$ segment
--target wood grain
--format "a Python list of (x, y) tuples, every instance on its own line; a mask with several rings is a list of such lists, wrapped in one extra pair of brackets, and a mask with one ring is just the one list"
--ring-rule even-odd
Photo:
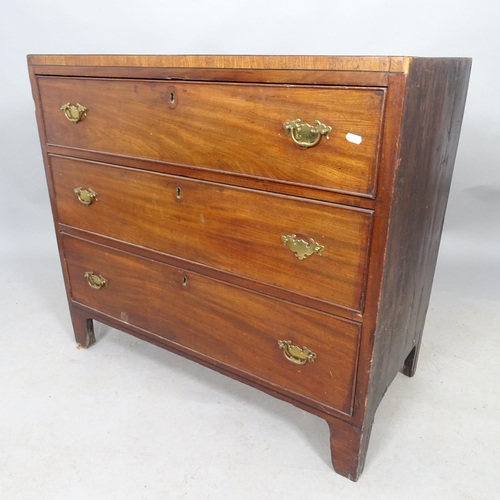
[(367, 449), (371, 432), (371, 425), (359, 427), (340, 420), (326, 417), (326, 420), (329, 426), (330, 432), (330, 444), (332, 464), (336, 472), (348, 478), (353, 481), (357, 481), (363, 470), (366, 458)]
[(141, 68), (139, 67), (169, 67), (219, 69), (246, 69), (315, 70), (358, 71), (407, 72), (408, 65), (412, 58), (400, 56), (287, 56), (258, 56), (226, 55), (220, 56), (198, 55), (67, 55), (28, 55), (28, 64), (33, 65), (93, 66)]
[[(29, 56), (30, 72), (49, 190), (75, 335), (83, 346), (92, 344), (92, 318), (183, 355), (324, 418), (330, 427), (332, 462), (337, 472), (356, 481), (363, 468), (376, 408), (399, 369), (411, 377), (415, 373), (464, 108), (471, 63), (469, 59), (214, 56)], [(328, 116), (335, 127), (330, 139), (309, 150), (298, 150), (282, 132), (282, 121), (299, 117), (309, 122)], [(326, 240), (336, 255), (313, 256), (300, 263), (290, 252), (268, 239), (275, 233), (287, 232)], [(299, 367), (287, 362), (277, 346), (277, 337), (318, 353), (316, 362)], [(58, 107), (69, 100), (90, 104), (87, 118), (76, 126), (66, 121)], [(88, 208), (78, 203), (72, 191), (79, 184), (96, 189), (100, 199)], [(109, 278), (109, 287), (93, 291), (82, 276), (87, 269)], [(363, 141), (357, 149), (339, 141), (352, 126), (363, 126)], [(165, 104), (171, 89), (179, 98), (174, 105)], [(182, 200), (175, 200), (176, 188), (181, 187)]]
[[(346, 191), (372, 194), (375, 181), (382, 109), (385, 93), (384, 89), (199, 83), (39, 77), (39, 84), (49, 144), (151, 159), (199, 167)], [(316, 147), (305, 149), (297, 147), (283, 129), (283, 123), (298, 118), (312, 125), (317, 119), (333, 128), (328, 140), (322, 139)], [(88, 108), (87, 117), (76, 125), (68, 121), (59, 107), (66, 102), (79, 103)], [(361, 144), (350, 143), (345, 137), (349, 132), (362, 138)], [(169, 99), (173, 91), (175, 104), (170, 106)]]
[[(164, 80), (208, 81), (215, 82), (261, 83), (292, 84), (333, 85), (372, 87), (387, 86), (389, 76), (395, 73), (370, 71), (294, 70), (264, 69), (227, 69), (219, 68), (213, 69), (185, 67), (145, 67), (134, 67), (134, 78)], [(31, 66), (37, 75), (58, 76), (75, 76), (115, 78), (130, 78), (131, 67), (117, 66), (74, 66), (52, 65)]]
[(371, 424), (366, 413), (366, 406), (370, 399), (368, 395), (369, 383), (373, 361), (374, 334), (377, 326), (379, 302), (384, 271), (385, 256), (389, 218), (393, 192), (392, 185), (397, 166), (399, 147), (401, 118), (403, 113), (406, 76), (399, 74), (391, 75), (387, 95), (380, 159), (380, 170), (374, 209), (373, 226), (368, 267), (362, 331), (356, 390), (354, 405), (355, 409), (352, 422), (361, 428)]
[[(360, 327), (355, 323), (343, 321), (315, 311), (264, 296), (180, 269), (68, 236), (63, 236), (64, 253), (70, 276), (72, 299), (132, 325), (136, 325), (182, 348), (201, 353), (220, 364), (243, 371), (267, 384), (274, 389), (298, 393), (325, 406), (350, 414)], [(318, 355), (314, 362), (299, 366), (287, 361), (277, 344), (279, 339), (292, 341), (301, 347), (306, 346)], [(99, 290), (90, 288), (83, 275), (87, 270), (102, 275), (108, 280), (108, 285)]]
[(151, 160), (133, 158), (99, 152), (89, 151), (74, 148), (48, 145), (45, 149), (49, 155), (73, 157), (109, 164), (134, 168), (134, 169), (151, 171), (213, 182), (220, 184), (235, 185), (252, 189), (283, 194), (355, 207), (370, 209), (375, 209), (376, 201), (369, 195), (359, 195), (316, 187), (270, 179), (257, 178), (235, 173), (221, 172), (191, 166), (177, 165)]
[[(65, 224), (166, 253), (188, 261), (195, 262), (360, 311), (362, 307), (366, 263), (368, 252), (372, 212), (295, 198), (268, 194), (227, 186), (153, 173), (141, 172), (131, 169), (52, 156), (51, 165), (60, 222)], [(312, 238), (326, 248), (321, 255), (312, 255), (301, 261), (281, 242), (281, 235), (300, 234), (304, 240)], [(98, 200), (87, 206), (80, 203), (73, 190), (82, 186), (98, 192)]]
[(90, 348), (96, 341), (93, 322), (91, 315), (90, 315), (81, 309), (70, 304), (70, 311), (77, 347), (82, 348)]
[(253, 280), (231, 273), (173, 256), (141, 246), (134, 245), (129, 242), (119, 240), (60, 223), (57, 228), (63, 233), (103, 245), (108, 246), (143, 257), (194, 272), (244, 288), (250, 288), (257, 292), (278, 298), (349, 320), (359, 322), (363, 320), (363, 313), (339, 305), (334, 303), (325, 301), (258, 281)]
[[(393, 189), (384, 271), (374, 349), (374, 362), (371, 375), (371, 403), (375, 408), (398, 371), (403, 368), (406, 359), (414, 347), (418, 351), (427, 312), (457, 148), (464, 110), (471, 65), (471, 59), (416, 59), (413, 63), (407, 80), (396, 173), (392, 183)], [(410, 367), (406, 367), (406, 374), (413, 375), (419, 353), (415, 353)]]
[[(355, 480), (361, 473), (367, 453), (370, 433), (376, 410), (387, 389), (399, 370), (410, 376), (414, 375), (429, 300), (450, 184), (464, 109), (471, 63), (470, 59), (418, 59), (413, 59), (408, 76), (396, 75), (390, 79), (381, 163), (369, 272), (365, 315), (363, 325), (353, 419), (355, 427), (351, 429), (335, 421), (330, 425), (332, 440), (332, 461), (339, 472)], [(336, 465), (334, 457), (340, 446), (340, 463)], [(335, 436), (340, 439), (340, 444), (335, 443)]]

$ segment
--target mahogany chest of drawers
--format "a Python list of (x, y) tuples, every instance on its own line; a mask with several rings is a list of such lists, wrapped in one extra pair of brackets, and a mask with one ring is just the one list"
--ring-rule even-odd
[(57, 237), (76, 341), (85, 348), (94, 343), (94, 319), (185, 356), (324, 418), (330, 424), (332, 463), (337, 472), (355, 481), (362, 470), (376, 407), (397, 372), (414, 375), (430, 292), (467, 91), (471, 60), (397, 57), (107, 56), (35, 56), (27, 57)]

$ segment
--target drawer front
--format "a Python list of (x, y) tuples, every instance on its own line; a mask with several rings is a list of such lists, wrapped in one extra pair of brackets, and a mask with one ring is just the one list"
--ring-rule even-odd
[[(48, 144), (157, 160), (221, 171), (357, 193), (372, 193), (374, 188), (381, 120), (385, 91), (381, 88), (320, 87), (186, 82), (163, 82), (155, 81), (38, 77)], [(308, 148), (299, 148), (285, 132), (283, 124), (298, 118), (311, 126), (317, 120), (332, 129), (327, 140), (324, 135), (316, 146)], [(68, 120), (60, 107), (68, 102), (88, 108), (84, 119), (75, 124)], [(304, 138), (295, 131), (294, 136), (300, 143)]]
[[(216, 184), (127, 168), (59, 157), (50, 157), (60, 222), (64, 224), (162, 252), (171, 255), (359, 311), (362, 305), (372, 215), (370, 211)], [(80, 202), (73, 189), (80, 188), (97, 193), (97, 198), (89, 206)], [(301, 254), (301, 249), (312, 254)]]
[[(72, 299), (128, 324), (136, 326), (168, 341), (173, 345), (194, 354), (198, 353), (222, 366), (232, 368), (277, 388), (282, 388), (348, 414), (351, 410), (360, 329), (359, 325), (280, 300), (268, 297), (154, 261), (64, 235), (63, 248), (69, 274)], [(298, 366), (285, 358), (285, 352), (277, 343), (281, 341), (291, 341), (292, 345), (302, 349), (306, 346), (309, 358), (316, 354), (315, 360)], [(88, 285), (87, 271), (103, 277), (108, 282), (98, 290)], [(286, 353), (295, 360), (301, 360), (292, 350)]]

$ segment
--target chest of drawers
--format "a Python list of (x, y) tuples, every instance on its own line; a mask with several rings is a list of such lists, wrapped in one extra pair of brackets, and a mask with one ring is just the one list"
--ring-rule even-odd
[(205, 365), (324, 418), (329, 423), (333, 466), (337, 472), (356, 481), (362, 470), (376, 408), (397, 372), (414, 375), (431, 287), (467, 91), (471, 60), (397, 57), (107, 56), (31, 56), (28, 61), (50, 196), (73, 327), (77, 343), (86, 348), (94, 343), (93, 320), (98, 320)]

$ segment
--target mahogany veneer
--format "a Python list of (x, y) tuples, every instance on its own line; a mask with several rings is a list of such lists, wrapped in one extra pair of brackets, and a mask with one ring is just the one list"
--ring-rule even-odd
[[(322, 417), (330, 424), (333, 468), (354, 481), (362, 471), (376, 408), (398, 370), (411, 377), (415, 373), (464, 108), (471, 60), (396, 57), (104, 56), (35, 56), (27, 56), (57, 237), (76, 341), (85, 348), (94, 343), (93, 320), (98, 320), (212, 368)], [(297, 145), (283, 125), (298, 118), (305, 124), (322, 123), (321, 133), (292, 130)]]

